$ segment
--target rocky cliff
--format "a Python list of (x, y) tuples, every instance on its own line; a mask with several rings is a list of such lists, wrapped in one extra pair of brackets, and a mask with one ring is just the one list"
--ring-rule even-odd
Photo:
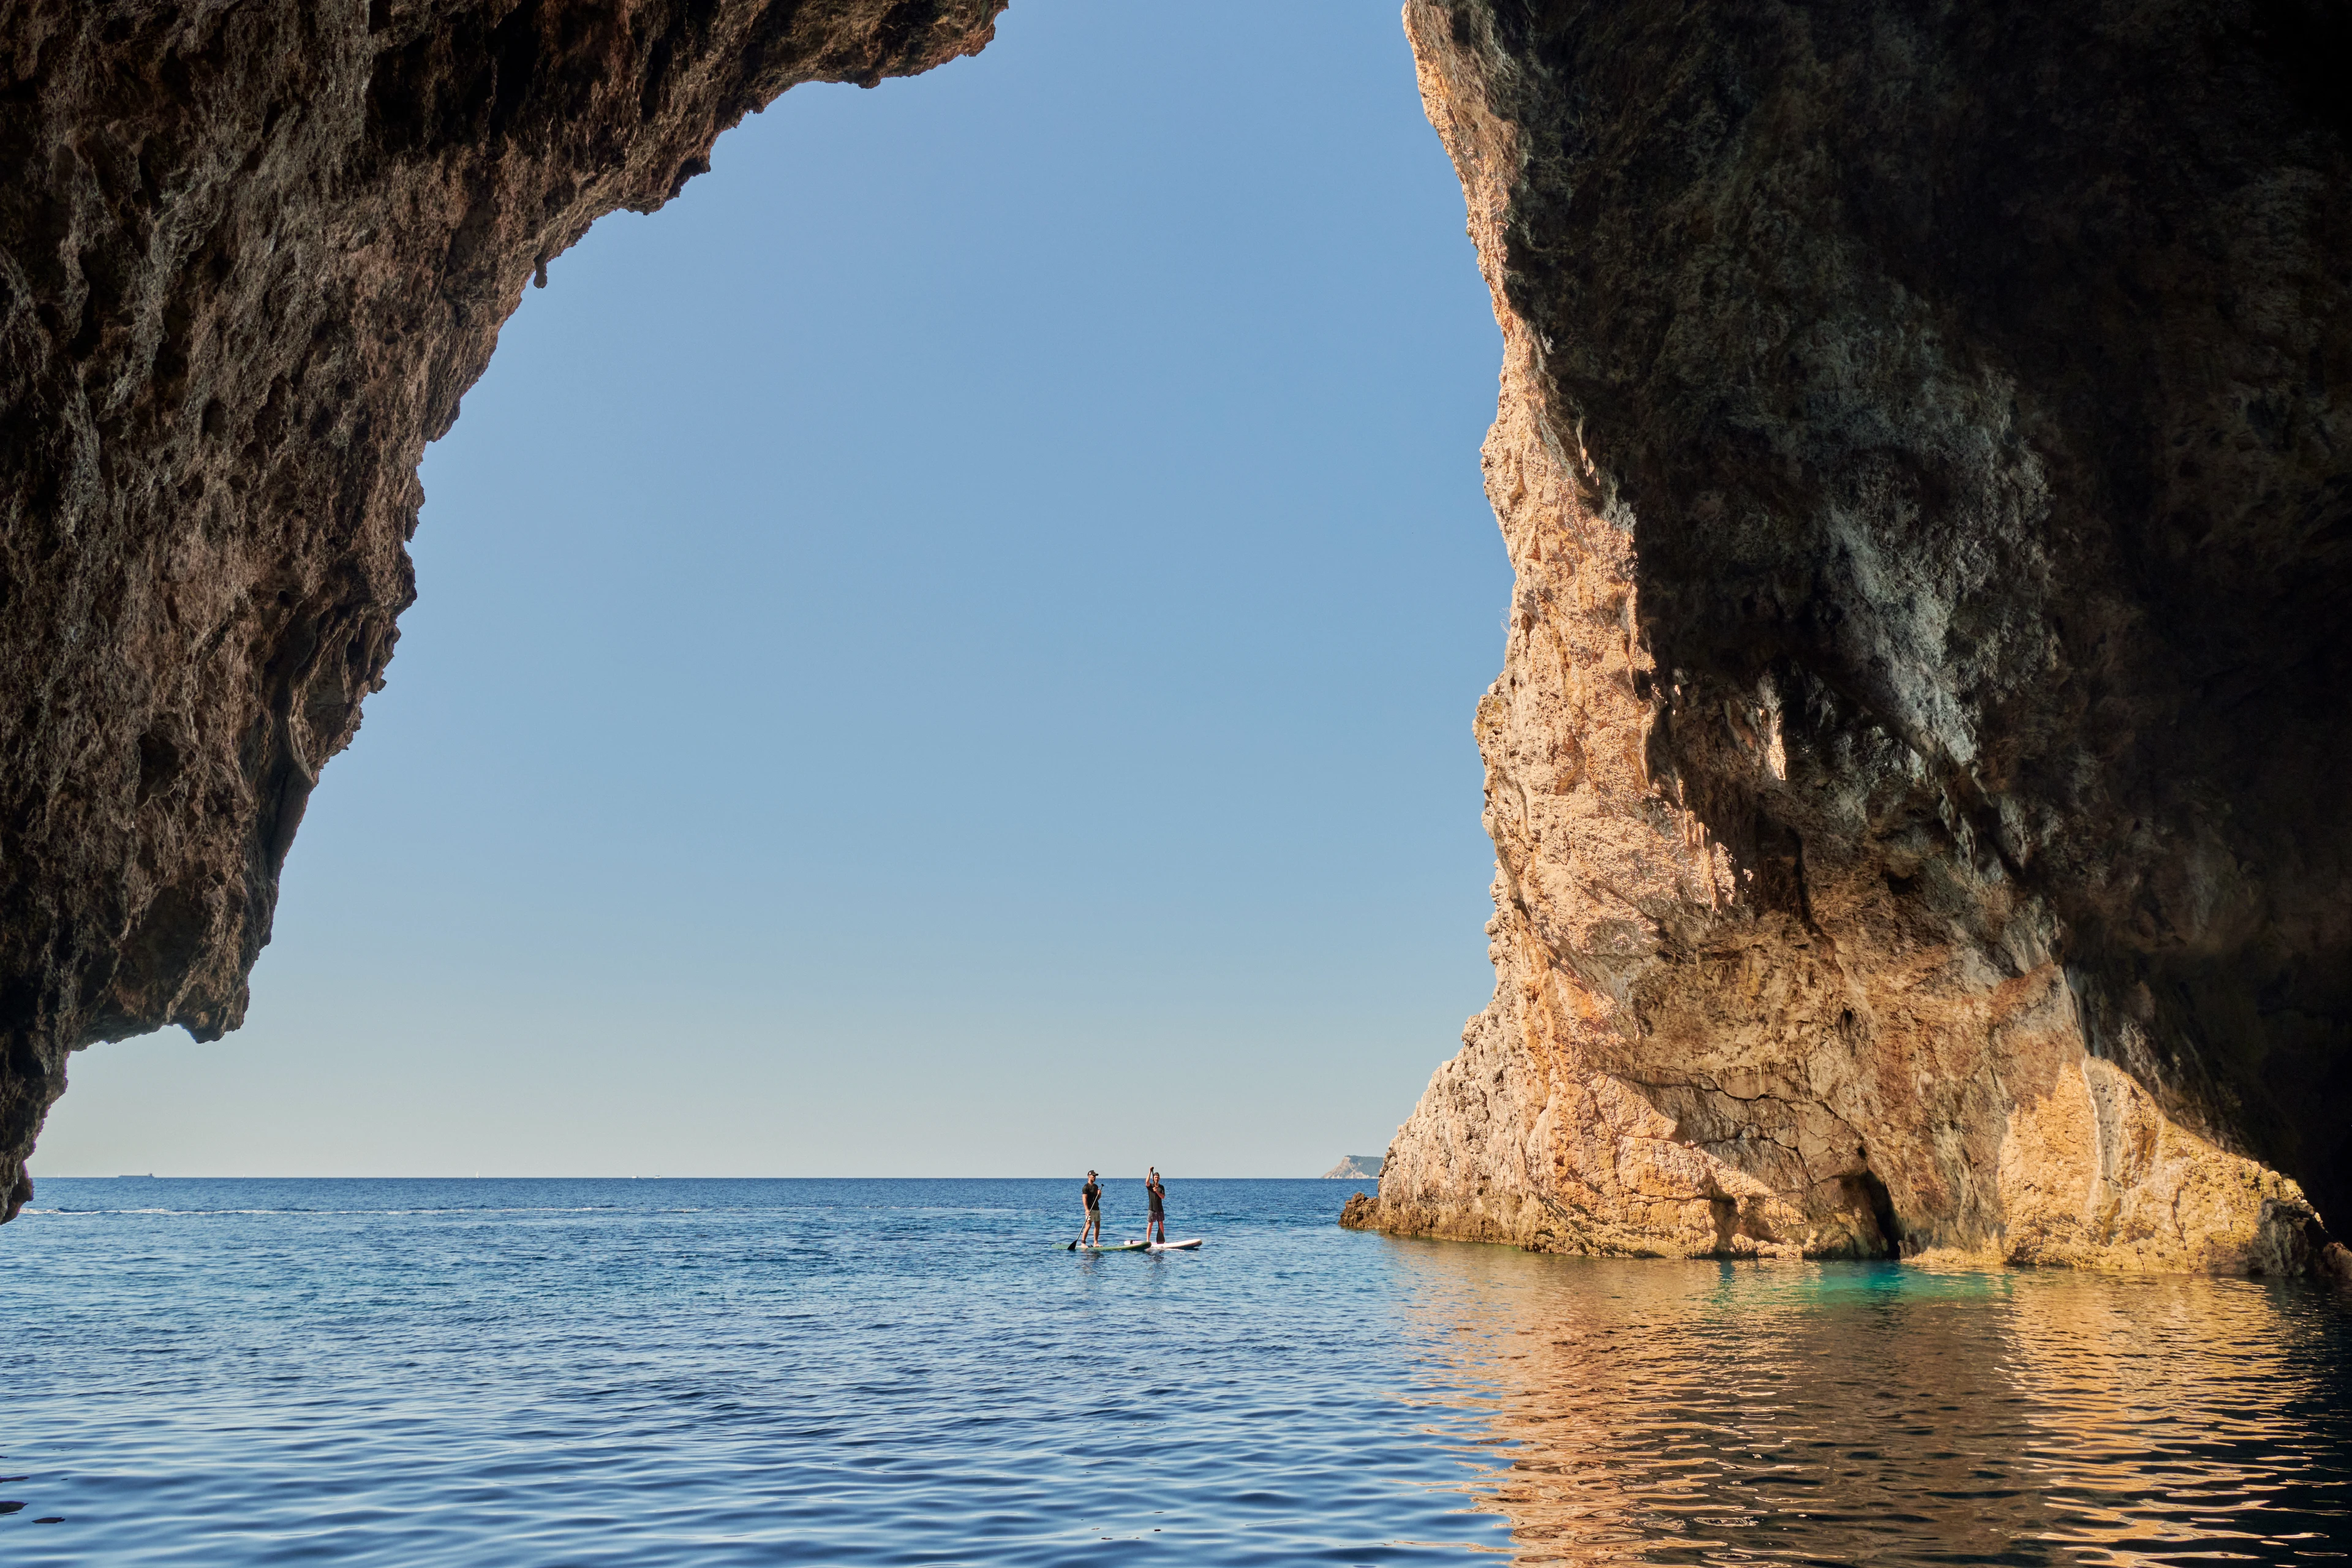
[[(1869, 0), (1685, 0), (1649, 6), (1413, 0), (1406, 13), (1431, 115), (1455, 157), (1507, 351), (1486, 479), (1517, 574), (1504, 674), (1477, 710), (1496, 858), (1496, 996), (1402, 1133), (1354, 1223), (1591, 1251), (1840, 1253), (1949, 1247), (2026, 1260), (2292, 1268), (2320, 1236), (2308, 1205), (2351, 1213), (2352, 824), (2352, 276), (2345, 12), (2334, 0), (2100, 0), (2077, 7)], [(0, 25), (0, 1215), (25, 1199), (24, 1158), (77, 1047), (179, 1022), (205, 1038), (236, 1026), (303, 803), (382, 677), (405, 603), (422, 446), (448, 426), (526, 283), (604, 211), (657, 206), (703, 167), (717, 132), (794, 82), (915, 72), (984, 43), (1000, 0), (16, 0)]]
[(1390, 1149), (1378, 1198), (1351, 1203), (1348, 1224), (1587, 1252), (1841, 1255), (1949, 1248), (2034, 1262), (2273, 1271), (2298, 1268), (2325, 1238), (2310, 1209), (2352, 1215), (2352, 193), (2343, 99), (2352, 19), (2321, 0), (2111, 0), (2077, 6), (1875, 0), (1690, 0), (1659, 6), (1415, 0), (1405, 8), (1428, 112), (1455, 160), (1507, 350), (1486, 480), (1517, 573), (1504, 673), (1477, 708), (1496, 879), (1495, 995)]
[(363, 697), (379, 685), (414, 584), (405, 543), (416, 523), (422, 448), (449, 427), (526, 284), (607, 211), (656, 209), (704, 168), (717, 133), (803, 80), (875, 82), (980, 48), (1003, 0), (12, 0), (0, 25), (0, 1217), (13, 1216), (30, 1189), (23, 1163), (74, 1048), (176, 1023), (209, 1039), (241, 1021), (247, 973), (268, 934), (279, 870), (321, 765), (352, 738)]

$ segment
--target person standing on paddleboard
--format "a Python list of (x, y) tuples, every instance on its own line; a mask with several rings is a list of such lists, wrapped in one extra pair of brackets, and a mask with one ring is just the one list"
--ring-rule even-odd
[(1077, 1245), (1101, 1244), (1100, 1217), (1101, 1188), (1097, 1180), (1097, 1172), (1089, 1170), (1081, 1194), (1085, 1215), (1085, 1224)]
[(1149, 1171), (1146, 1184), (1149, 1207), (1146, 1240), (1163, 1244), (1167, 1241), (1164, 1212), (1165, 1188), (1155, 1166)]

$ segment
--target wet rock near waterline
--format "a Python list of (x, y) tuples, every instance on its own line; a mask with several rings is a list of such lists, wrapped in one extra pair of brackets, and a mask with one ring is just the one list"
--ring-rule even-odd
[(1406, 9), (1429, 112), (1455, 159), (1507, 348), (1486, 481), (1517, 574), (1504, 672), (1476, 714), (1496, 848), (1495, 994), (1390, 1150), (1378, 1200), (1351, 1206), (1352, 1224), (1594, 1253), (1842, 1256), (1948, 1249), (2022, 1261), (2270, 1272), (2303, 1269), (2328, 1241), (2312, 1209), (2351, 1211), (2352, 641), (2352, 201), (2345, 121), (2326, 86), (2352, 64), (2352, 34), (2321, 6), (2125, 0), (2099, 7), (1706, 3), (1667, 8), (1415, 0)]
[(380, 687), (415, 583), (405, 545), (416, 523), (422, 448), (449, 427), (526, 285), (607, 211), (656, 209), (704, 169), (716, 134), (797, 82), (909, 75), (982, 47), (1003, 0), (656, 0), (627, 6), (575, 0), (378, 0), (327, 5), (17, 0), (0, 25), (0, 1215), (13, 1215), (31, 1191), (23, 1165), (74, 1048), (177, 1023), (207, 1040), (242, 1021), (248, 973), (268, 935), (280, 869), (322, 765), (352, 739), (365, 695)]

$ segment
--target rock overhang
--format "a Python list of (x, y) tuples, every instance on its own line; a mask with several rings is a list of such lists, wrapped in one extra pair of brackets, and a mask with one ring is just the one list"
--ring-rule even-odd
[[(2334, 630), (2352, 593), (2345, 127), (2317, 87), (2347, 51), (2316, 7), (2132, 1), (2079, 16), (2011, 5), (1635, 8), (1415, 0), (1405, 10), (1432, 117), (1456, 159), (1507, 353), (1486, 476), (1517, 574), (1503, 675), (1475, 714), (1497, 856), (1496, 995), (1388, 1158), (1373, 1222), (1595, 1250), (1852, 1252), (1946, 1246), (2053, 1261), (2278, 1269), (2310, 1241), (2297, 1181), (2326, 1209), (2351, 1201), (2352, 850), (2342, 809), (2352, 655)], [(603, 211), (655, 209), (705, 167), (716, 134), (797, 80), (879, 81), (980, 47), (998, 0), (164, 5), (28, 0), (0, 30), (0, 1209), (22, 1203), (23, 1163), (74, 1047), (177, 1022), (205, 1038), (236, 1026), (303, 805), (382, 678), (407, 602), (422, 445), (446, 429), (525, 287)]]

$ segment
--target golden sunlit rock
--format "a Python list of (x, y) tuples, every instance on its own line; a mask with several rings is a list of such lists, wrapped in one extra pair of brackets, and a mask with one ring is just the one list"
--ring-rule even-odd
[(1349, 1225), (1592, 1253), (1822, 1257), (1941, 1249), (2021, 1261), (2156, 1269), (2292, 1272), (2327, 1243), (2297, 1179), (2326, 1204), (2351, 1196), (2345, 1042), (2352, 1011), (2352, 838), (2344, 809), (2352, 512), (2352, 184), (2340, 132), (2315, 107), (2285, 25), (2235, 32), (2161, 3), (2112, 7), (2095, 23), (1849, 3), (1801, 12), (1413, 1), (1404, 8), (1428, 112), (1453, 155), (1507, 348), (1486, 481), (1517, 574), (1503, 673), (1476, 710), (1496, 876), (1496, 991), (1389, 1150), (1378, 1197), (1350, 1204)]

